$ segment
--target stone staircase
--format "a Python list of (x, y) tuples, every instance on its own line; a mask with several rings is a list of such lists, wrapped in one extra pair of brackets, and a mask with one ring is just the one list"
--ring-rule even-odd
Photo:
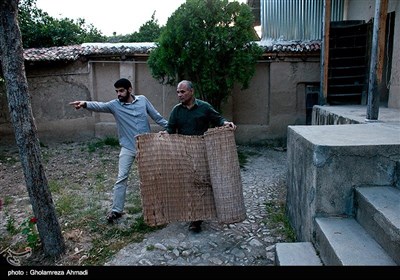
[(297, 239), (302, 242), (276, 244), (275, 265), (328, 265), (391, 266), (400, 265), (400, 113), (398, 109), (380, 108), (380, 121), (374, 122), (366, 121), (366, 106), (320, 106), (314, 105), (311, 126), (289, 126), (287, 135), (288, 183), (286, 213), (296, 234)]
[(318, 217), (315, 219), (316, 229), (314, 244), (310, 242), (286, 243), (280, 243), (276, 244), (276, 254), (275, 259), (276, 265), (364, 265), (375, 266), (382, 265), (387, 266), (396, 265), (400, 265), (400, 190), (392, 186), (384, 187), (385, 186), (371, 187), (356, 187), (354, 195), (354, 205), (355, 213), (354, 217)]

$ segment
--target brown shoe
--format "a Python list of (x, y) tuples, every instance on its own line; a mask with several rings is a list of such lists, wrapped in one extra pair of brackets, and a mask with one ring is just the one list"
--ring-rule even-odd
[(122, 217), (122, 213), (117, 213), (119, 212), (112, 211), (107, 217), (108, 224), (109, 223), (113, 223), (113, 222), (121, 217)]
[(189, 230), (194, 232), (197, 233), (201, 232), (201, 227), (202, 221), (200, 220), (196, 221), (192, 221), (189, 226)]

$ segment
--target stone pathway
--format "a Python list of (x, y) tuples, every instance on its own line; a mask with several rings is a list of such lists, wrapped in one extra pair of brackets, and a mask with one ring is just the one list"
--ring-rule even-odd
[(274, 265), (275, 243), (280, 242), (285, 242), (285, 236), (280, 235), (276, 228), (270, 228), (266, 222), (268, 215), (265, 204), (272, 201), (284, 201), (286, 194), (286, 152), (278, 150), (256, 147), (239, 147), (248, 157), (248, 161), (245, 167), (241, 169), (241, 174), (247, 217), (243, 222), (227, 225), (212, 221), (203, 221), (201, 233), (193, 233), (189, 231), (187, 222), (174, 222), (162, 229), (148, 234), (141, 243), (132, 243), (124, 248), (104, 265), (108, 266), (163, 266), (167, 265), (174, 266), (257, 266)]

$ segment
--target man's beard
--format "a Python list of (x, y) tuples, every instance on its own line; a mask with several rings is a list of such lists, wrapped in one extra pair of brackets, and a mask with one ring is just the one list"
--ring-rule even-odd
[(122, 102), (126, 103), (128, 100), (130, 96), (130, 95), (129, 91), (126, 96), (118, 96), (119, 101)]

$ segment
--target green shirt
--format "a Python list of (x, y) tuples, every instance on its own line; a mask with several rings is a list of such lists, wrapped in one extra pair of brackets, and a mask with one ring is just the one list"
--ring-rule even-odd
[(222, 126), (226, 120), (208, 103), (201, 100), (195, 99), (193, 108), (189, 109), (180, 103), (176, 105), (172, 110), (170, 115), (167, 128), (167, 132), (170, 134), (176, 133), (186, 135), (202, 135), (206, 132), (208, 128), (213, 127)]

